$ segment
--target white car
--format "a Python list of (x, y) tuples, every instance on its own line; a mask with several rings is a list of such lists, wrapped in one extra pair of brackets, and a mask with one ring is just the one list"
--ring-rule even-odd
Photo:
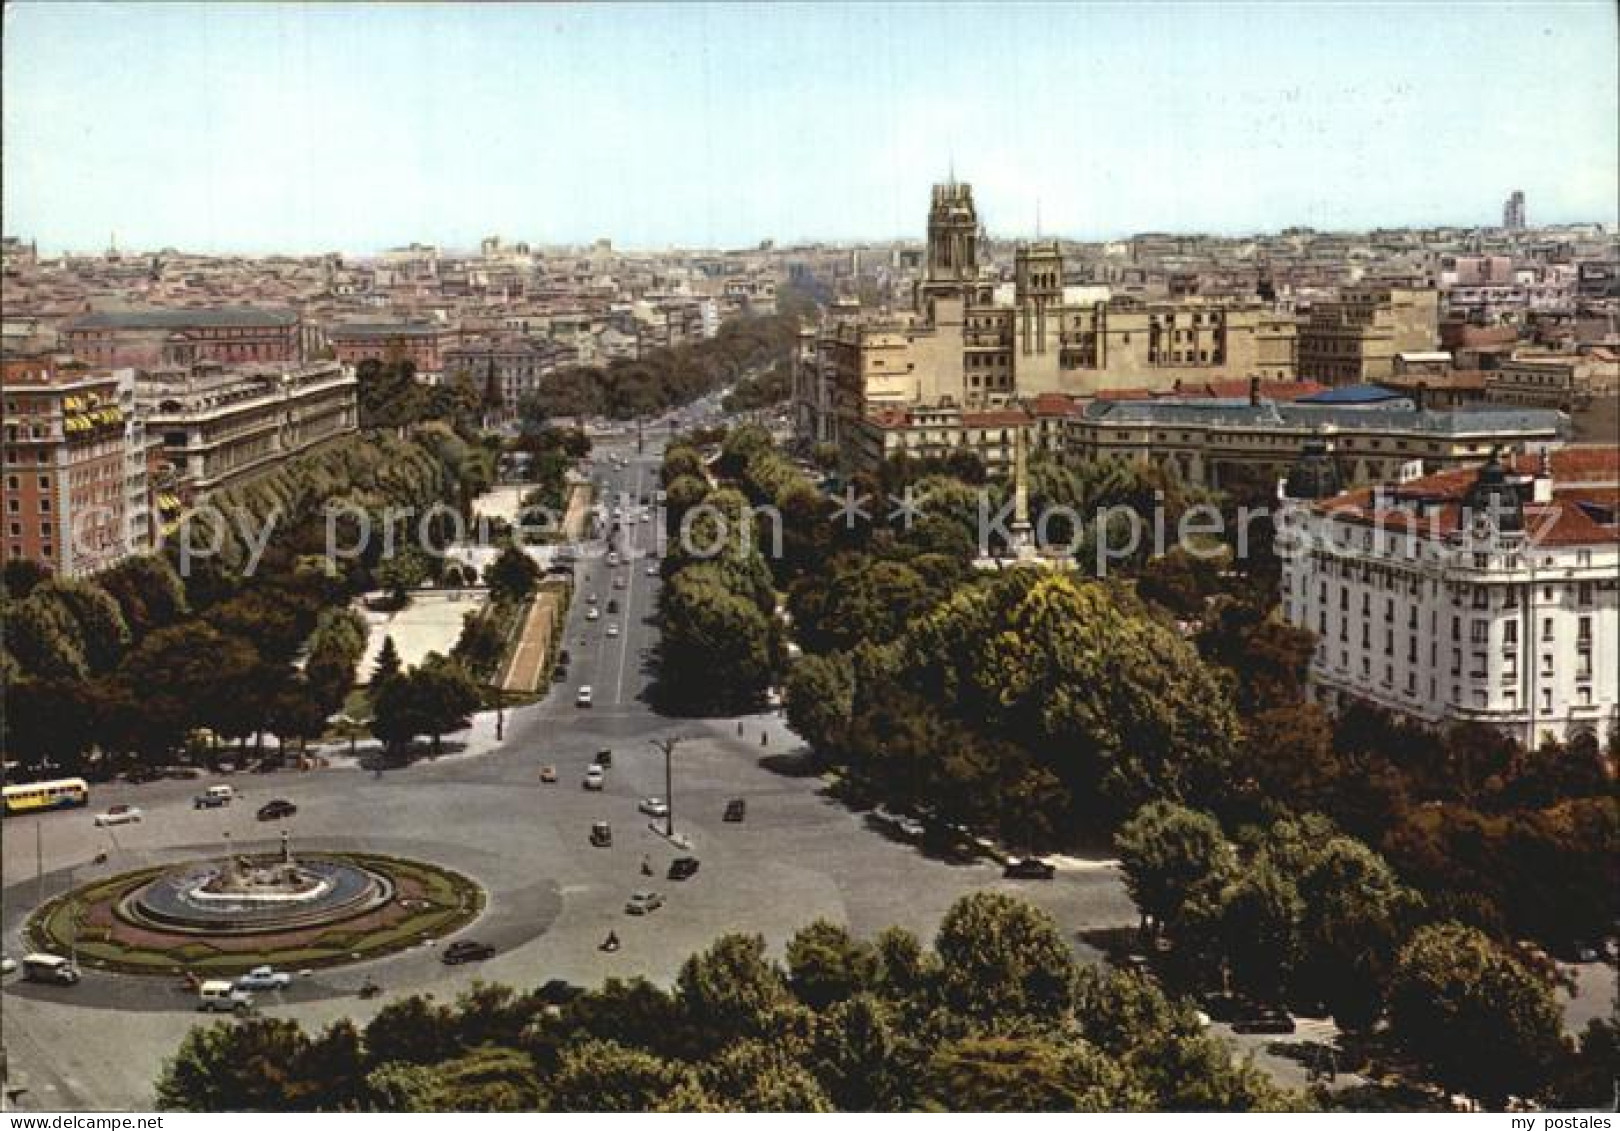
[(656, 563), (647, 565), (645, 572), (647, 577), (655, 577), (659, 576), (659, 567)]
[(605, 635), (609, 638), (616, 638), (620, 634), (618, 624), (611, 623), (607, 626)]
[(593, 699), (592, 689), (590, 685), (583, 685), (578, 690), (576, 694), (576, 707), (591, 707)]
[(605, 772), (602, 766), (593, 764), (587, 768), (582, 784), (584, 789), (594, 791), (601, 791), (605, 785)]
[(637, 891), (631, 896), (626, 905), (626, 913), (632, 915), (647, 915), (663, 906), (664, 901), (662, 896), (655, 892), (649, 891)]
[(272, 966), (264, 965), (254, 968), (234, 981), (236, 989), (251, 992), (266, 990), (281, 990), (290, 986), (292, 979), (289, 973), (275, 970)]
[(143, 816), (141, 809), (130, 805), (120, 804), (111, 806), (108, 810), (95, 816), (93, 824), (97, 827), (105, 827), (142, 822)]
[(639, 803), (638, 808), (641, 813), (655, 818), (668, 816), (669, 806), (661, 797), (650, 796), (642, 799)]
[(587, 609), (586, 616), (587, 621), (595, 621), (599, 619), (600, 615), (599, 610), (593, 605)]

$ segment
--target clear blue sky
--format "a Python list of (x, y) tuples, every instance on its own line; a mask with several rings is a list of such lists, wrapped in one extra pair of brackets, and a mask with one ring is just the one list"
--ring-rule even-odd
[(6, 234), (37, 237), (43, 249), (144, 248), (363, 252), (416, 239), (465, 248), (489, 233), (546, 244), (608, 236), (624, 247), (741, 246), (761, 239), (920, 237), (929, 185), (953, 167), (974, 186), (989, 230), (1006, 236), (1032, 233), (1038, 201), (1044, 232), (1091, 239), (1148, 230), (1245, 232), (1301, 224), (1321, 227), (1496, 222), (1509, 189), (1526, 190), (1532, 222), (1616, 218), (1616, 11), (1612, 3), (1133, 5), (575, 6), (6, 4), (4, 38), (4, 219)]

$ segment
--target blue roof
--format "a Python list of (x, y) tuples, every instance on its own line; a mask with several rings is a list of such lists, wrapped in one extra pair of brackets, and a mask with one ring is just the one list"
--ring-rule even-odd
[(1342, 405), (1359, 404), (1376, 404), (1390, 401), (1407, 399), (1404, 394), (1395, 392), (1377, 385), (1367, 384), (1360, 384), (1331, 388), (1322, 392), (1299, 398), (1297, 403), (1336, 404)]

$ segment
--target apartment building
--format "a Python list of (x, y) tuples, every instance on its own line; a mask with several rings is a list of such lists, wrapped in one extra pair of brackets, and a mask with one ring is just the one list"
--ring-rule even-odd
[(6, 559), (28, 559), (61, 576), (78, 577), (108, 568), (124, 558), (150, 549), (152, 541), (145, 430), (135, 411), (135, 371), (90, 368), (63, 356), (6, 356), (0, 369), (0, 392), (4, 405), (4, 543)]
[(1537, 456), (1492, 457), (1482, 465), (1341, 492), (1323, 445), (1310, 452), (1288, 478), (1277, 548), (1282, 558), (1281, 605), (1287, 619), (1318, 637), (1309, 673), (1314, 692), (1328, 704), (1365, 700), (1429, 723), (1484, 722), (1527, 744), (1589, 731), (1604, 739), (1620, 720), (1620, 447), (1557, 448)]
[(1298, 377), (1331, 385), (1376, 383), (1394, 375), (1397, 354), (1434, 350), (1438, 336), (1438, 293), (1434, 290), (1392, 285), (1364, 285), (1345, 289), (1335, 298), (1313, 301), (1306, 319), (1298, 327)]
[(441, 356), (445, 377), (461, 376), (471, 380), (481, 391), (493, 379), (509, 416), (522, 399), (539, 391), (545, 379), (559, 369), (579, 363), (579, 351), (573, 346), (558, 342), (527, 337), (510, 336), (497, 338), (478, 338), (447, 348)]
[(459, 327), (435, 322), (408, 322), (347, 322), (334, 324), (326, 328), (326, 338), (335, 358), (346, 366), (356, 366), (366, 360), (386, 362), (410, 361), (419, 375), (430, 378), (436, 377), (443, 372), (445, 351), (463, 342), (465, 336)]
[(1213, 488), (1282, 478), (1312, 440), (1330, 439), (1345, 484), (1365, 484), (1394, 478), (1413, 465), (1427, 472), (1480, 461), (1495, 449), (1531, 451), (1568, 440), (1569, 418), (1554, 410), (1474, 407), (1445, 410), (1420, 409), (1404, 399), (1388, 403), (1395, 407), (1349, 408), (1303, 400), (1281, 404), (1254, 394), (1247, 400), (1096, 401), (1070, 410), (1061, 429), (1049, 430), (1065, 451), (1088, 457), (1171, 464), (1185, 482)]
[(169, 483), (189, 503), (214, 490), (242, 481), (320, 443), (358, 430), (357, 381), (352, 370), (334, 361), (295, 367), (257, 367), (233, 369), (210, 363), (141, 372), (138, 384), (139, 408), (150, 434), (161, 444)]
[(1620, 359), (1614, 351), (1600, 347), (1585, 353), (1546, 354), (1522, 352), (1502, 361), (1498, 368), (1485, 374), (1485, 397), (1493, 403), (1544, 406), (1570, 412), (1585, 405), (1597, 396), (1611, 396), (1620, 391)]
[(107, 367), (147, 367), (208, 361), (223, 364), (296, 364), (305, 356), (306, 330), (299, 316), (294, 311), (251, 307), (207, 307), (94, 312), (69, 320), (61, 329), (62, 346), (89, 365)]

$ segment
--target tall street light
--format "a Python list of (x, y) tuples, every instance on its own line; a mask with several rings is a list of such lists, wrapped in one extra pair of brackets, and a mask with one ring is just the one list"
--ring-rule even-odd
[(674, 838), (672, 761), (674, 750), (682, 739), (677, 736), (669, 736), (664, 738), (649, 740), (651, 744), (664, 754), (666, 783), (665, 800), (665, 834), (668, 839)]

